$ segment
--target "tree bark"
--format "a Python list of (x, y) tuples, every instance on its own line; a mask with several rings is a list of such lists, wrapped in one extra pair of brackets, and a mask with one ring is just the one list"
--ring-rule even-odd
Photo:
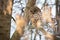
[(57, 26), (57, 32), (56, 36), (59, 36), (59, 37), (56, 37), (56, 40), (60, 40), (60, 38), (59, 39), (60, 36), (60, 0), (56, 0), (56, 14)]
[(57, 0), (56, 5), (56, 17), (58, 25), (58, 30), (56, 31), (60, 32), (60, 26), (59, 28), (60, 24), (60, 1), (58, 0)]
[(12, 7), (13, 0), (0, 0), (0, 40), (9, 40), (10, 38), (10, 33), (11, 21), (11, 13), (12, 9), (11, 11)]

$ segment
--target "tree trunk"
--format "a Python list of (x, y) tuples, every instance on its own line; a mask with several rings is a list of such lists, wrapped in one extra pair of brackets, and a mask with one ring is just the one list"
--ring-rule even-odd
[(60, 40), (60, 38), (59, 39), (60, 36), (60, 0), (56, 0), (56, 14), (57, 26), (57, 32), (56, 36), (59, 36), (59, 37), (56, 37), (56, 40)]
[(60, 26), (59, 28), (60, 24), (60, 1), (58, 0), (57, 0), (56, 7), (56, 16), (58, 17), (56, 17), (58, 25), (58, 30), (56, 30), (60, 32)]
[(10, 38), (10, 33), (11, 21), (11, 13), (12, 5), (13, 1), (11, 0), (0, 0), (0, 40), (9, 40)]

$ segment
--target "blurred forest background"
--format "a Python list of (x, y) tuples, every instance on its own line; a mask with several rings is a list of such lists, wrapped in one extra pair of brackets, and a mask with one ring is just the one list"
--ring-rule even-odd
[(60, 0), (0, 0), (0, 40), (60, 40)]

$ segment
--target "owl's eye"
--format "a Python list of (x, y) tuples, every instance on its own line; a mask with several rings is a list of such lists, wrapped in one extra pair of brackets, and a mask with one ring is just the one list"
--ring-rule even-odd
[(35, 13), (31, 10), (29, 11), (33, 14)]
[(34, 10), (35, 13), (37, 10)]

